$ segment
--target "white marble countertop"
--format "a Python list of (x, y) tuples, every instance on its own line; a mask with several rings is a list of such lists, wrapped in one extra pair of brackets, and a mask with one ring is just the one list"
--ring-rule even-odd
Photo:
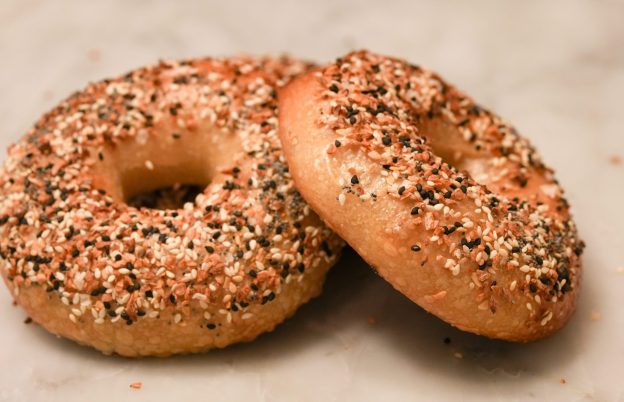
[[(611, 1), (440, 1), (420, 4), (414, 1), (203, 2), (187, 1), (108, 1), (104, 2), (3, 0), (0, 9), (0, 145), (2, 149), (22, 135), (40, 114), (86, 83), (164, 58), (239, 53), (288, 52), (323, 62), (354, 48), (366, 47), (376, 51), (401, 56), (434, 69), (515, 124), (538, 147), (566, 189), (586, 247), (583, 289), (578, 312), (562, 333), (528, 346), (496, 342), (459, 332), (420, 310), (372, 273), (360, 259), (349, 253), (329, 276), (325, 292), (275, 331), (252, 343), (198, 356), (136, 360), (108, 357), (53, 337), (34, 325), (24, 325), (25, 313), (12, 305), (6, 288), (0, 288), (0, 401), (220, 400), (239, 401), (451, 401), (624, 401), (624, 311), (624, 263), (623, 206), (624, 163), (617, 165), (618, 157), (624, 157), (624, 23), (624, 2)], [(139, 391), (128, 386), (136, 381), (144, 384)]]

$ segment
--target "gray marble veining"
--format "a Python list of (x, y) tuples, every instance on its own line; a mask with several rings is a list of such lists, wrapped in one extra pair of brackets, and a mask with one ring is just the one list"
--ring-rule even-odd
[[(524, 401), (624, 401), (624, 385), (620, 379), (624, 356), (624, 268), (623, 233), (624, 164), (613, 163), (624, 154), (624, 30), (622, 1), (383, 1), (190, 1), (63, 1), (3, 0), (0, 9), (0, 145), (3, 149), (25, 132), (37, 117), (67, 95), (92, 81), (164, 58), (240, 53), (289, 53), (319, 61), (331, 59), (351, 49), (363, 47), (406, 58), (432, 68), (511, 121), (536, 144), (566, 189), (586, 245), (584, 287), (578, 313), (563, 331), (546, 340), (526, 346), (496, 342), (456, 331), (419, 309), (373, 275), (359, 259), (350, 253), (331, 273), (323, 295), (305, 307), (289, 322), (255, 342), (200, 356), (135, 361), (106, 357), (53, 337), (33, 325), (24, 325), (25, 313), (12, 306), (6, 289), (0, 289), (0, 400), (46, 401), (207, 399), (285, 401), (400, 401), (409, 400)], [(142, 381), (142, 390), (130, 389), (130, 383)]]

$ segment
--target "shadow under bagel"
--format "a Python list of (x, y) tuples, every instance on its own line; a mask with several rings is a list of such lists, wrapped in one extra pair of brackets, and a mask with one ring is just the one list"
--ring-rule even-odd
[[(458, 330), (425, 311), (393, 288), (381, 278), (350, 248), (345, 248), (342, 257), (329, 272), (322, 294), (301, 307), (297, 313), (271, 332), (262, 335), (252, 342), (239, 344), (194, 355), (174, 356), (169, 358), (147, 357), (138, 360), (115, 356), (99, 360), (100, 353), (62, 338), (55, 338), (41, 328), (29, 330), (26, 337), (32, 337), (31, 341), (44, 343), (69, 360), (87, 360), (103, 368), (114, 368), (120, 363), (141, 373), (159, 373), (163, 367), (175, 367), (179, 370), (191, 369), (203, 375), (220, 372), (226, 366), (241, 372), (251, 371), (261, 373), (277, 365), (284, 364), (302, 354), (324, 351), (320, 358), (330, 364), (339, 354), (358, 352), (362, 364), (377, 361), (382, 350), (386, 360), (399, 359), (414, 372), (426, 371), (432, 375), (450, 377), (470, 392), (481, 393), (495, 382), (515, 382), (520, 375), (550, 375), (576, 358), (583, 349), (587, 336), (579, 327), (584, 321), (577, 314), (564, 329), (549, 337), (529, 344), (520, 344), (486, 338)], [(379, 378), (371, 377), (366, 381), (394, 381), (399, 387), (401, 379), (395, 375), (385, 376), (380, 370)], [(311, 370), (308, 374), (322, 379), (327, 373)], [(358, 371), (358, 365), (349, 368), (355, 376)], [(594, 289), (585, 289), (585, 293)]]

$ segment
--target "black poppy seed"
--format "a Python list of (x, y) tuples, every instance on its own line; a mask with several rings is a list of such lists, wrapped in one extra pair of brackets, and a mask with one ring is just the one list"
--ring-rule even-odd
[(333, 253), (327, 241), (323, 241), (321, 244), (321, 247), (322, 249), (328, 257), (332, 257), (333, 255)]
[(518, 177), (518, 181), (521, 187), (526, 187), (528, 183), (528, 179), (524, 177)]

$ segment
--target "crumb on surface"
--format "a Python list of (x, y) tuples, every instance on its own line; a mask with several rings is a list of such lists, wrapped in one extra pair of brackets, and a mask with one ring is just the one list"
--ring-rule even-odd
[(101, 54), (100, 50), (96, 49), (90, 49), (87, 54), (87, 56), (88, 60), (95, 63), (100, 61), (101, 59)]
[(613, 154), (609, 158), (610, 165), (611, 164), (617, 166), (622, 164), (623, 160), (622, 156)]
[(45, 90), (42, 94), (42, 96), (43, 100), (47, 100), (45, 101), (52, 100), (54, 97), (54, 95), (53, 91), (49, 90)]
[(142, 388), (142, 382), (135, 382), (131, 384), (130, 383), (130, 388), (137, 389), (137, 390)]

